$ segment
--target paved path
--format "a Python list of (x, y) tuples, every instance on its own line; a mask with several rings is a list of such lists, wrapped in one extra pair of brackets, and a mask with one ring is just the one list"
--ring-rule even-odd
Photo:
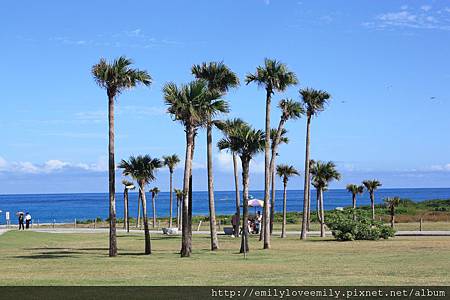
[[(85, 228), (33, 228), (32, 231), (40, 232), (55, 233), (105, 233), (109, 232), (109, 228), (97, 228), (99, 229)], [(396, 236), (450, 236), (450, 231), (397, 231)], [(140, 235), (143, 234), (143, 230), (130, 229), (130, 234)], [(194, 229), (193, 234), (207, 235), (210, 231), (195, 231)], [(319, 236), (321, 232), (317, 231), (313, 231), (308, 233), (309, 236)], [(300, 231), (288, 231), (287, 234), (290, 235), (300, 235)], [(150, 230), (150, 234), (159, 234), (163, 232), (160, 230)], [(118, 229), (117, 232), (119, 234), (123, 234), (127, 232), (122, 229)], [(274, 231), (273, 235), (276, 236), (281, 234), (281, 232)], [(327, 236), (331, 236), (331, 232), (326, 232)], [(0, 234), (3, 234), (2, 229), (0, 229)]]

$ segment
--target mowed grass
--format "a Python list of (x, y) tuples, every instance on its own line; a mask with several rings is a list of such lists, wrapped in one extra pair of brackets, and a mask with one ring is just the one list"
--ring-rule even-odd
[(373, 241), (339, 242), (330, 239), (312, 238), (306, 241), (301, 241), (295, 236), (284, 239), (273, 237), (271, 250), (262, 250), (256, 236), (252, 237), (250, 243), (251, 251), (246, 259), (238, 252), (240, 239), (220, 235), (220, 250), (216, 252), (209, 252), (209, 236), (194, 235), (192, 258), (179, 258), (180, 237), (156, 235), (152, 236), (153, 255), (142, 255), (144, 243), (142, 235), (118, 235), (119, 256), (115, 258), (108, 258), (108, 234), (64, 234), (10, 231), (0, 236), (0, 285), (450, 285), (450, 237), (397, 237), (389, 240)]

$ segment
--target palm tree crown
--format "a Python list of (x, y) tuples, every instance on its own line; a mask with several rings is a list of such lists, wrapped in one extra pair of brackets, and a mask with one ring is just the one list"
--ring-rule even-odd
[(295, 167), (283, 164), (279, 164), (281, 165), (277, 165), (276, 172), (278, 176), (282, 178), (284, 183), (287, 183), (288, 179), (293, 176), (296, 175), (300, 175), (298, 171), (295, 168)]
[(123, 181), (122, 179), (122, 184), (124, 185), (126, 189), (134, 190), (135, 188), (134, 184), (132, 184), (134, 183), (129, 181), (125, 179)]
[(110, 63), (108, 63), (105, 59), (101, 59), (100, 62), (92, 67), (92, 73), (97, 84), (107, 90), (108, 95), (113, 97), (117, 94), (119, 94), (124, 90), (134, 87), (139, 84), (142, 84), (148, 86), (151, 84), (152, 80), (151, 76), (145, 71), (129, 68), (133, 61), (123, 56), (122, 56)]
[(382, 186), (381, 182), (377, 181), (379, 180), (373, 179), (375, 180), (367, 180), (363, 181), (363, 184), (369, 192), (370, 193), (372, 193), (380, 187)]
[(317, 188), (326, 189), (329, 183), (333, 180), (340, 180), (341, 176), (339, 172), (336, 169), (336, 165), (332, 162), (328, 162), (316, 161), (312, 166), (310, 172), (312, 176), (312, 184)]
[(228, 150), (237, 154), (243, 159), (250, 160), (253, 155), (264, 150), (265, 141), (265, 137), (264, 133), (260, 130), (256, 130), (246, 123), (242, 123), (237, 128), (232, 128), (227, 132), (228, 136), (220, 140), (217, 144), (219, 149), (222, 150), (228, 149)]
[[(288, 144), (289, 142), (289, 138), (286, 136), (288, 131), (284, 128), (281, 130), (279, 144)], [(270, 134), (271, 143), (271, 147), (272, 149), (275, 145), (275, 143), (274, 142), (277, 136), (277, 130), (276, 128), (272, 128)]]
[(178, 156), (179, 155), (174, 154), (167, 156), (163, 156), (163, 164), (169, 168), (170, 173), (173, 173), (175, 167), (180, 161), (180, 160)]
[(153, 197), (159, 194), (160, 191), (158, 187), (153, 187), (155, 188), (150, 189), (150, 193), (151, 192)]
[(331, 97), (327, 92), (321, 90), (317, 90), (309, 88), (307, 88), (299, 91), (303, 101), (307, 115), (311, 117), (312, 116), (316, 115), (320, 112), (324, 110), (325, 105)]
[(297, 119), (301, 117), (304, 113), (304, 109), (301, 103), (298, 102), (291, 99), (281, 99), (278, 105), (282, 112), (282, 116), (281, 117), (283, 121), (286, 121), (290, 119)]
[(276, 60), (266, 58), (264, 62), (264, 66), (258, 66), (255, 74), (247, 74), (246, 79), (246, 85), (252, 82), (256, 82), (260, 86), (266, 88), (267, 91), (273, 94), (275, 90), (280, 92), (285, 91), (288, 86), (297, 84), (298, 82), (296, 75), (293, 72), (289, 71), (286, 65)]
[(172, 115), (174, 119), (181, 122), (184, 126), (195, 127), (204, 126), (210, 116), (222, 111), (227, 105), (224, 100), (216, 100), (220, 97), (220, 93), (216, 91), (210, 91), (207, 86), (207, 82), (203, 80), (194, 80), (187, 84), (184, 84), (179, 87), (174, 83), (168, 83), (164, 86), (163, 90), (165, 102), (168, 107), (168, 112)]
[(384, 200), (384, 201), (387, 207), (391, 210), (399, 205), (401, 201), (400, 197), (389, 197), (385, 199)]
[(347, 191), (353, 194), (353, 195), (362, 194), (364, 191), (364, 186), (359, 186), (355, 184), (348, 184), (346, 187)]
[(239, 80), (235, 73), (230, 70), (223, 62), (212, 62), (208, 63), (204, 62), (200, 65), (196, 65), (192, 66), (191, 71), (194, 76), (198, 79), (202, 79), (208, 81), (208, 88), (219, 92), (223, 94), (231, 88), (237, 87), (239, 84)]
[(155, 178), (155, 171), (163, 166), (160, 160), (156, 158), (152, 158), (148, 155), (139, 155), (137, 156), (131, 156), (128, 161), (124, 160), (123, 159), (119, 165), (119, 168), (123, 169), (123, 175), (130, 176), (139, 182), (142, 182), (146, 184), (154, 180)]

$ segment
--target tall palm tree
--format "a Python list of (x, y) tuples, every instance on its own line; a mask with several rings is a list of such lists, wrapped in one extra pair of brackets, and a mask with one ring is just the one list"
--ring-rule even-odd
[(394, 228), (395, 218), (395, 207), (397, 207), (400, 203), (401, 201), (399, 197), (389, 197), (385, 199), (384, 200), (384, 201), (386, 205), (389, 209), (390, 215), (390, 223), (392, 228)]
[(328, 100), (331, 96), (327, 92), (308, 88), (299, 91), (300, 95), (301, 95), (305, 111), (306, 111), (306, 117), (307, 121), (306, 136), (305, 167), (304, 190), (304, 196), (303, 211), (302, 222), (301, 239), (306, 239), (308, 226), (307, 227), (309, 213), (310, 209), (310, 177), (310, 128), (311, 120), (313, 116), (317, 116), (320, 112), (324, 110), (324, 107)]
[(270, 113), (271, 99), (275, 91), (282, 92), (286, 90), (289, 86), (297, 84), (298, 81), (296, 75), (288, 69), (286, 65), (276, 60), (268, 59), (266, 58), (263, 66), (258, 66), (254, 74), (248, 74), (246, 77), (246, 84), (254, 82), (259, 86), (265, 88), (266, 92), (266, 102), (265, 125), (265, 177), (264, 200), (264, 213), (263, 217), (264, 231), (264, 249), (270, 249), (270, 226), (269, 221), (270, 217), (270, 213), (268, 209), (270, 194), (270, 146), (270, 132), (271, 128), (270, 123)]
[(372, 220), (375, 220), (375, 200), (374, 193), (378, 188), (382, 186), (381, 182), (375, 179), (371, 180), (366, 180), (362, 182), (368, 192), (369, 192), (370, 196), (371, 204), (372, 216)]
[(359, 186), (355, 184), (348, 184), (346, 187), (347, 191), (351, 193), (352, 195), (352, 207), (354, 211), (353, 216), (354, 221), (356, 218), (356, 198), (358, 194), (362, 194), (364, 191), (364, 186), (361, 185)]
[(145, 186), (151, 181), (155, 180), (155, 176), (156, 170), (162, 167), (162, 162), (156, 158), (152, 158), (148, 155), (140, 155), (136, 156), (131, 156), (127, 161), (123, 159), (119, 165), (119, 168), (123, 169), (123, 175), (131, 177), (137, 181), (139, 188), (139, 192), (142, 203), (143, 213), (143, 217), (145, 240), (145, 254), (151, 254), (151, 245), (149, 228), (148, 224), (147, 209), (147, 205), (145, 191)]
[(173, 154), (169, 156), (163, 156), (163, 161), (164, 165), (168, 167), (170, 175), (170, 182), (169, 186), (170, 190), (169, 217), (169, 228), (173, 227), (172, 226), (172, 216), (173, 196), (173, 173), (176, 166), (180, 161), (179, 157), (175, 154)]
[[(207, 138), (207, 163), (208, 185), (209, 212), (211, 243), (211, 250), (213, 251), (219, 248), (217, 234), (214, 195), (213, 173), (212, 150), (212, 128), (214, 123), (213, 118), (216, 115), (222, 113), (228, 113), (229, 109), (226, 101), (212, 99), (211, 105), (208, 106), (208, 113), (206, 122)], [(205, 62), (200, 65), (194, 65), (191, 70), (193, 75), (198, 79), (201, 79), (207, 81), (209, 90), (224, 96), (229, 89), (239, 85), (239, 80), (235, 73), (222, 62)]]
[(273, 229), (273, 225), (275, 210), (275, 164), (276, 156), (278, 155), (277, 150), (278, 145), (282, 143), (288, 143), (288, 139), (286, 136), (287, 131), (284, 127), (286, 122), (291, 119), (299, 119), (304, 112), (302, 105), (300, 103), (290, 99), (282, 99), (278, 105), (281, 110), (281, 115), (277, 130), (272, 128), (271, 133), (271, 156), (270, 163), (271, 185), (272, 190), (271, 201), (270, 224), (270, 234), (272, 234)]
[(114, 101), (117, 96), (126, 89), (130, 89), (140, 84), (148, 86), (151, 84), (151, 76), (145, 71), (130, 68), (132, 61), (124, 56), (122, 56), (110, 63), (102, 58), (99, 63), (93, 66), (91, 70), (93, 76), (97, 84), (102, 88), (106, 89), (108, 98), (108, 110), (109, 140), (108, 153), (109, 161), (108, 165), (109, 171), (109, 221), (110, 225), (109, 236), (109, 257), (117, 256), (116, 218), (115, 191), (115, 175), (114, 142)]
[(174, 189), (175, 195), (176, 193), (177, 203), (177, 224), (178, 230), (181, 230), (181, 218), (182, 214), (181, 211), (180, 211), (183, 198), (183, 190), (179, 189)]
[(192, 164), (195, 141), (195, 136), (198, 128), (205, 125), (209, 115), (208, 108), (212, 102), (220, 97), (219, 93), (209, 90), (206, 80), (196, 80), (184, 85), (178, 86), (173, 83), (168, 83), (164, 86), (163, 90), (165, 102), (168, 107), (168, 113), (172, 115), (173, 119), (182, 123), (185, 129), (186, 139), (186, 149), (184, 173), (183, 184), (183, 201), (182, 234), (181, 257), (190, 257), (192, 248), (192, 234), (191, 221), (190, 217), (192, 213), (192, 198), (190, 195), (190, 188), (192, 169)]
[(156, 198), (160, 191), (158, 187), (155, 187), (150, 190), (152, 196), (152, 200), (153, 218), (153, 222), (152, 227), (155, 228), (156, 224), (156, 218), (157, 220), (156, 211)]
[(243, 199), (243, 229), (240, 252), (245, 253), (249, 251), (248, 244), (248, 210), (249, 188), (249, 174), (250, 162), (253, 157), (264, 149), (265, 139), (264, 133), (260, 130), (255, 130), (249, 125), (245, 123), (229, 131), (226, 137), (220, 140), (217, 145), (220, 150), (228, 150), (235, 153), (240, 156), (242, 167)]
[(295, 175), (299, 175), (299, 172), (292, 166), (281, 164), (277, 166), (276, 171), (277, 175), (283, 179), (283, 187), (284, 185), (283, 194), (283, 216), (282, 229), (281, 238), (285, 238), (286, 236), (286, 229), (287, 199), (287, 185), (289, 178)]
[[(230, 151), (232, 156), (233, 164), (234, 183), (235, 187), (235, 202), (236, 214), (238, 217), (237, 223), (240, 224), (240, 191), (239, 187), (238, 164), (238, 156), (234, 151)], [(246, 124), (242, 119), (236, 118), (234, 119), (230, 119), (223, 121), (217, 122), (216, 125), (222, 132), (227, 139), (231, 131), (244, 124)], [(239, 230), (236, 234), (239, 236)]]
[(318, 161), (313, 164), (311, 169), (312, 181), (313, 186), (317, 189), (317, 193), (319, 198), (319, 205), (318, 210), (320, 210), (320, 216), (319, 220), (321, 227), (321, 237), (325, 237), (325, 230), (324, 226), (325, 224), (324, 215), (323, 192), (328, 189), (329, 183), (334, 180), (340, 180), (341, 176), (339, 172), (336, 169), (336, 165), (332, 162), (324, 162)]
[(132, 182), (131, 182), (127, 180), (122, 180), (122, 183), (124, 186), (124, 228), (128, 233), (129, 231), (129, 201), (128, 192), (129, 190), (133, 190), (136, 188), (135, 187)]

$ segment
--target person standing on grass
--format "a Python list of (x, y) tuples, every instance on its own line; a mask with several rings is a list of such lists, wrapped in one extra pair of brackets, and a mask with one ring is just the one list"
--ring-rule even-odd
[(20, 229), (24, 230), (24, 217), (23, 213), (20, 213), (18, 218), (19, 226), (19, 230), (22, 230)]
[(29, 229), (31, 221), (31, 219), (32, 219), (30, 214), (28, 213), (30, 212), (26, 212), (25, 221), (26, 224), (25, 225), (26, 229)]
[(233, 235), (236, 237), (240, 236), (239, 235), (239, 215), (236, 213), (235, 213), (232, 218), (231, 222), (233, 227)]

